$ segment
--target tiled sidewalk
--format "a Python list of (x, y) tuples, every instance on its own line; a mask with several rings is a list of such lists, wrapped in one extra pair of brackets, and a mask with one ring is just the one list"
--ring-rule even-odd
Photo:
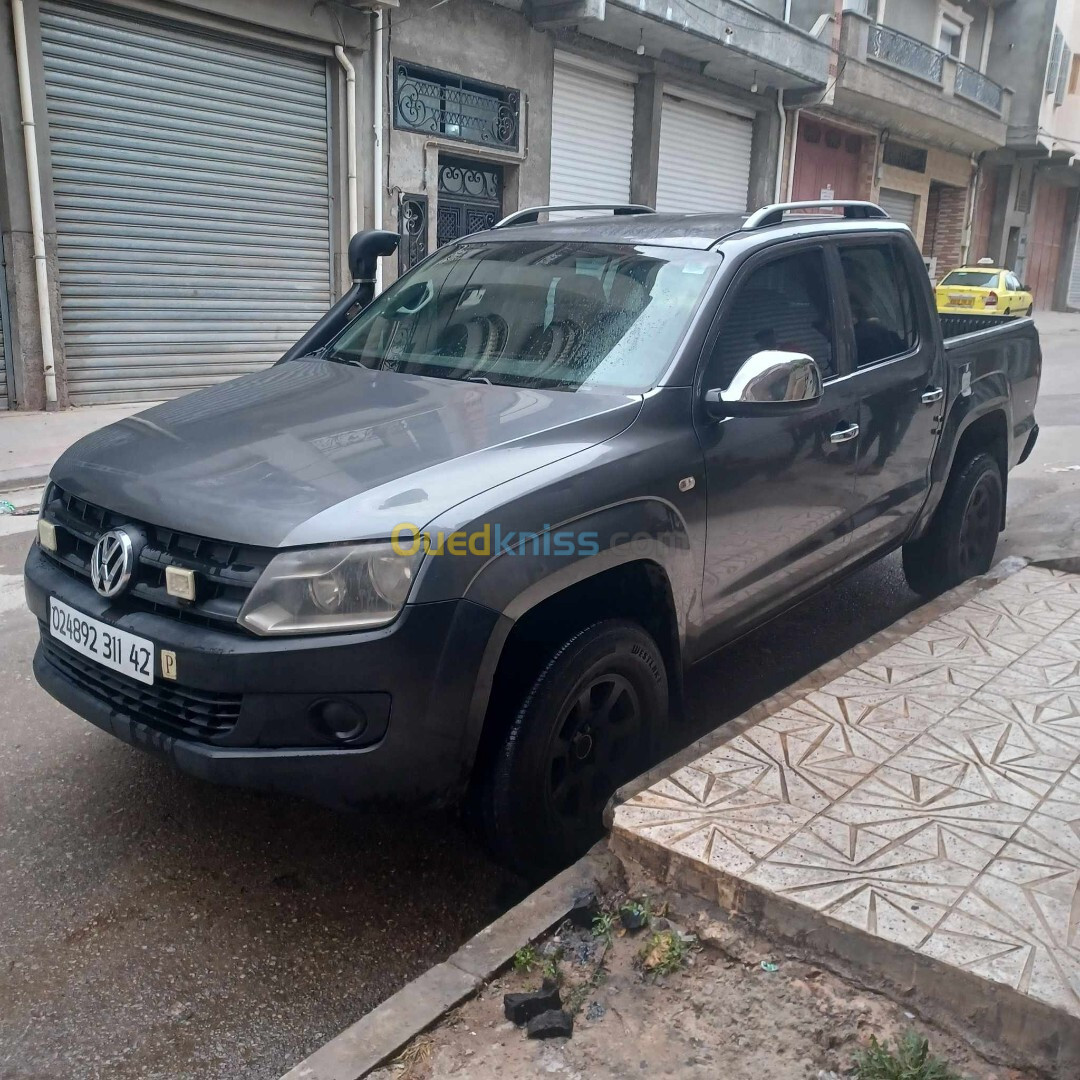
[(760, 909), (764, 898), (779, 898), (836, 928), (845, 926), (968, 974), (971, 993), (985, 997), (984, 979), (1080, 1019), (1080, 577), (1030, 566), (933, 621), (830, 683), (772, 714), (615, 808), (615, 843), (632, 854), (658, 848), (701, 880), (716, 880), (719, 893)]

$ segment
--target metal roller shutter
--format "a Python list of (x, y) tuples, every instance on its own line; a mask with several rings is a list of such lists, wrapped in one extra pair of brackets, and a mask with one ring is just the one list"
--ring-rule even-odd
[(916, 218), (917, 196), (892, 189), (880, 188), (878, 204), (892, 218), (914, 228)]
[(72, 402), (146, 400), (174, 395), (272, 363), (331, 303), (329, 226), (328, 109), (325, 64), (196, 33), (179, 27), (111, 16), (74, 6), (42, 3), (41, 22), (58, 236), (58, 256), (68, 385)]
[(1073, 260), (1071, 268), (1068, 292), (1067, 304), (1070, 309), (1080, 309), (1080, 229), (1078, 232), (1074, 244)]
[(556, 58), (553, 83), (551, 157), (549, 201), (554, 203), (626, 202), (630, 195), (634, 94), (633, 83), (615, 72), (604, 70), (587, 71)]
[(662, 212), (744, 212), (747, 207), (752, 141), (752, 120), (719, 109), (665, 95), (662, 104), (656, 208)]

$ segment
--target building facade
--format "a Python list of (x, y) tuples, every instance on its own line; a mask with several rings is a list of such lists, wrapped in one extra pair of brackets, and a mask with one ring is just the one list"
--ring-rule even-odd
[[(977, 202), (980, 157), (1005, 146), (1013, 104), (1011, 92), (994, 76), (991, 47), (999, 4), (989, 0), (847, 0), (834, 31), (839, 66), (829, 92), (819, 103), (801, 109), (791, 127), (791, 142), (787, 149), (793, 196), (865, 198), (880, 203), (891, 215), (909, 224), (921, 248), (931, 277), (936, 279), (968, 257)], [(795, 17), (807, 25), (826, 16), (832, 5), (795, 0)]]
[[(57, 405), (161, 399), (265, 366), (278, 357), (348, 285), (345, 252), (353, 228), (380, 226), (402, 233), (399, 258), (383, 270), (388, 281), (437, 247), (521, 207), (549, 202), (646, 202), (668, 210), (741, 209), (776, 197), (784, 115), (780, 96), (824, 91), (830, 63), (829, 45), (784, 21), (784, 3), (687, 5), (648, 0), (536, 0), (532, 3), (408, 0), (375, 8), (369, 0), (114, 0), (0, 0), (0, 229), (3, 239), (1, 407), (40, 408), (50, 404), (44, 339), (51, 338)], [(17, 15), (21, 15), (46, 256), (45, 304), (35, 274), (34, 226), (24, 140), (27, 104), (20, 98)]]
[[(347, 240), (356, 228), (384, 227), (402, 234), (398, 257), (382, 271), (387, 282), (442, 245), (530, 204), (635, 202), (666, 211), (741, 210), (780, 199), (873, 198), (912, 227), (933, 277), (968, 257), (989, 254), (1011, 262), (1036, 285), (1039, 305), (1066, 304), (1075, 250), (1074, 113), (1077, 65), (1072, 53), (1080, 0), (956, 0), (531, 0), (161, 0), (0, 0), (0, 408), (157, 400), (270, 364), (348, 287)], [(38, 228), (31, 197), (35, 164), (41, 209)]]

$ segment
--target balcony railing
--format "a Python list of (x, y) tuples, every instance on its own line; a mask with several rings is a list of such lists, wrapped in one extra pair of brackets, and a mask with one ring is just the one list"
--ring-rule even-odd
[(955, 84), (955, 94), (983, 106), (998, 115), (1002, 112), (1004, 93), (1003, 87), (988, 78), (980, 72), (963, 64), (958, 63)]
[(940, 85), (943, 81), (945, 54), (917, 39), (880, 24), (872, 24), (869, 29), (867, 53), (869, 57)]

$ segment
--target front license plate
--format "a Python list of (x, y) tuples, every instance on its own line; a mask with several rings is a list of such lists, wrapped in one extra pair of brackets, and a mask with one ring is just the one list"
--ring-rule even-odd
[(154, 682), (155, 648), (152, 642), (92, 618), (70, 607), (54, 597), (50, 597), (50, 635), (75, 651), (106, 667), (151, 686)]

